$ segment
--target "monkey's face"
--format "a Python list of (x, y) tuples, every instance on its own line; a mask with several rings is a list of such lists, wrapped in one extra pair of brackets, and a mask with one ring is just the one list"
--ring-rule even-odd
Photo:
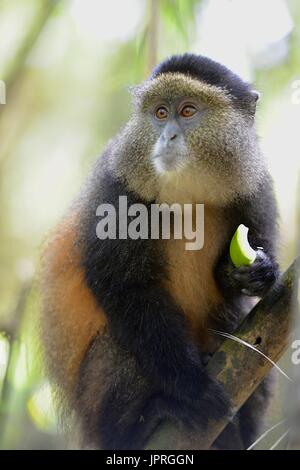
[(207, 110), (207, 106), (200, 100), (194, 97), (184, 96), (180, 97), (176, 97), (172, 100), (164, 101), (159, 101), (153, 108), (151, 114), (153, 127), (157, 136), (157, 138), (150, 156), (152, 162), (157, 172), (160, 173), (184, 170), (185, 166), (188, 165), (191, 154), (189, 142), (189, 132), (193, 133), (199, 128)]
[(175, 175), (177, 181), (186, 181), (189, 177), (196, 185), (205, 181), (216, 184), (231, 187), (236, 191), (239, 184), (242, 193), (246, 180), (253, 186), (260, 169), (256, 135), (254, 124), (255, 105), (257, 100), (257, 92), (250, 92), (246, 100), (239, 102), (225, 90), (179, 73), (167, 73), (146, 82), (135, 90), (135, 121), (139, 128), (139, 135), (143, 137), (144, 163), (150, 166), (160, 180)]

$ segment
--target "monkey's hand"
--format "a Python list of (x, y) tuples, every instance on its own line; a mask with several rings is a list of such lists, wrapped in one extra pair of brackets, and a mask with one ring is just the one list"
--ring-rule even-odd
[(254, 263), (248, 266), (242, 266), (238, 268), (232, 268), (230, 276), (235, 287), (245, 294), (251, 296), (263, 296), (266, 292), (273, 284), (278, 277), (279, 271), (277, 263), (271, 260), (269, 256), (263, 250), (258, 250)]

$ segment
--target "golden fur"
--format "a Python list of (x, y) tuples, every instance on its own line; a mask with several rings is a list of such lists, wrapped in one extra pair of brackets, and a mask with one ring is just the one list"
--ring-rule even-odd
[(96, 303), (95, 299), (86, 284), (83, 270), (80, 266), (80, 259), (76, 239), (78, 238), (76, 216), (67, 218), (58, 228), (54, 236), (50, 241), (43, 257), (44, 271), (42, 291), (43, 295), (43, 314), (41, 318), (41, 327), (47, 362), (51, 367), (50, 374), (58, 386), (62, 386), (73, 392), (80, 364), (91, 340), (97, 333), (103, 329), (106, 323), (106, 316)]

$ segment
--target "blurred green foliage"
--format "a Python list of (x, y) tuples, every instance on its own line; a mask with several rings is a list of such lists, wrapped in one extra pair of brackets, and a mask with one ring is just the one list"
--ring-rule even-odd
[[(78, 190), (92, 162), (108, 140), (125, 123), (130, 111), (130, 97), (127, 88), (145, 78), (153, 64), (167, 55), (189, 50), (197, 35), (197, 13), (209, 2), (197, 0), (140, 0), (129, 13), (138, 17), (127, 37), (105, 38), (91, 35), (88, 29), (80, 26), (80, 12), (85, 13), (91, 3), (83, 1), (23, 0), (1, 0), (0, 5), (0, 79), (6, 83), (6, 104), (0, 105), (0, 329), (3, 333), (0, 340), (0, 448), (59, 448), (65, 446), (56, 432), (56, 423), (49, 386), (42, 375), (37, 343), (36, 314), (39, 307), (37, 289), (40, 249), (48, 231), (55, 225)], [(300, 9), (298, 0), (287, 1), (294, 23), (287, 55), (281, 62), (270, 68), (253, 69), (257, 84), (267, 99), (261, 109), (261, 129), (268, 128), (274, 100), (284, 97), (290, 82), (300, 74)], [(282, 262), (285, 266), (294, 256), (295, 234), (286, 234)], [(96, 12), (100, 20), (109, 2), (99, 2)], [(281, 418), (278, 406), (273, 406), (271, 421)], [(139, 4), (140, 14), (136, 14)]]

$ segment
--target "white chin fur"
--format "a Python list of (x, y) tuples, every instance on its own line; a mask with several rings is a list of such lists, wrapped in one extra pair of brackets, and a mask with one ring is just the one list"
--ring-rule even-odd
[(163, 159), (159, 158), (155, 158), (154, 163), (154, 165), (155, 169), (158, 174), (162, 174), (176, 171), (178, 169), (178, 165), (171, 161), (169, 162)]

